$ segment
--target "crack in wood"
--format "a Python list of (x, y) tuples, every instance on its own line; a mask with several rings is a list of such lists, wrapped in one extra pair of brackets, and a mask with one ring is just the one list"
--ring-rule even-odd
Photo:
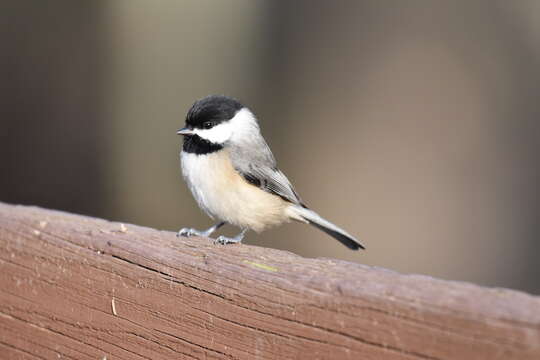
[(206, 351), (217, 354), (221, 355), (229, 359), (233, 359), (233, 356), (217, 350), (206, 347), (200, 344), (195, 343), (179, 336), (168, 332), (157, 329), (155, 329), (156, 332), (169, 336), (181, 341), (192, 345), (200, 348)]
[(16, 351), (32, 357), (33, 358), (45, 360), (47, 360), (47, 359), (40, 356), (27, 351), (26, 350), (7, 343), (0, 341), (0, 345), (1, 345)]
[[(33, 323), (23, 318), (16, 316), (4, 313), (5, 312), (0, 311), (0, 316), (10, 317), (11, 318), (24, 323), (32, 327), (37, 328), (43, 331), (47, 331), (55, 335), (59, 335), (70, 339), (76, 342), (90, 347), (96, 350), (101, 351), (103, 350), (96, 346), (62, 332), (56, 330), (49, 327), (40, 326), (39, 324)], [(58, 318), (54, 319), (48, 318), (48, 320), (54, 321), (61, 322), (70, 326), (73, 326), (73, 324), (59, 319)], [(32, 312), (39, 316), (43, 314)], [(111, 344), (109, 344), (115, 346), (117, 345)], [(119, 355), (114, 355), (117, 356)]]

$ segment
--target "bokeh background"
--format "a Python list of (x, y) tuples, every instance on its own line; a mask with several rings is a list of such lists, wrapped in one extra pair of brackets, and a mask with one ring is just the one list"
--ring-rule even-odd
[[(3, 0), (0, 5), (1, 76), (0, 201), (31, 204), (175, 231), (186, 225), (206, 229), (212, 222), (198, 210), (180, 176), (178, 152), (182, 140), (174, 133), (183, 124), (185, 113), (194, 100), (211, 93), (234, 95), (254, 110), (279, 163), (309, 206), (364, 240), (367, 252), (351, 252), (326, 235), (302, 224), (290, 224), (247, 239), (248, 244), (284, 249), (309, 257), (332, 257), (414, 273), (540, 293), (539, 237), (540, 127), (540, 1), (503, 1), (307, 1), (117, 0), (113, 1)], [(225, 234), (236, 234), (236, 228), (225, 228)]]

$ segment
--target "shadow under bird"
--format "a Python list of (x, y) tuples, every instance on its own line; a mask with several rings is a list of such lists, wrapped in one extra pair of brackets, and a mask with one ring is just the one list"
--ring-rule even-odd
[(233, 98), (217, 95), (211, 95), (196, 101), (187, 112), (185, 127), (176, 132), (184, 137), (183, 148), (181, 154), (181, 167), (183, 176), (197, 203), (210, 217), (220, 221), (206, 231), (200, 231), (190, 228), (182, 228), (176, 236), (209, 236), (220, 227), (227, 223), (240, 227), (243, 231), (235, 237), (219, 236), (214, 242), (222, 244), (241, 242), (247, 230), (258, 232), (291, 220), (310, 224), (330, 235), (349, 248), (355, 250), (365, 247), (358, 240), (344, 230), (324, 219), (304, 204), (285, 175), (277, 168), (276, 161), (269, 147), (261, 134), (257, 119), (249, 109)]

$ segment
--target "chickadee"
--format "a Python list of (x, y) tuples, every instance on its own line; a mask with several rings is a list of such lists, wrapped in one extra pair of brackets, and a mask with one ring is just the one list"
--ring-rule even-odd
[(251, 111), (236, 100), (227, 96), (212, 95), (196, 101), (189, 110), (186, 117), (186, 126), (176, 132), (184, 136), (183, 149), (180, 155), (182, 174), (197, 203), (211, 217), (220, 221), (206, 231), (200, 231), (190, 228), (182, 228), (176, 236), (208, 236), (226, 223), (241, 227), (241, 233), (233, 238), (219, 236), (215, 241), (221, 244), (240, 243), (248, 229), (260, 232), (268, 228), (293, 220), (310, 224), (327, 233), (349, 248), (355, 250), (364, 247), (358, 240), (339, 227), (322, 218), (304, 204), (285, 175), (277, 168), (275, 159), (269, 147), (261, 134), (257, 119)]

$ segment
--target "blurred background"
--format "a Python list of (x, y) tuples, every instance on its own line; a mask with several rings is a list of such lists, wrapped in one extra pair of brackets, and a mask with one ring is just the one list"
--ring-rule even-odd
[[(182, 141), (174, 132), (183, 125), (185, 113), (195, 100), (208, 94), (228, 94), (249, 105), (260, 119), (262, 129), (282, 168), (309, 206), (366, 242), (366, 252), (352, 252), (314, 228), (292, 223), (259, 235), (249, 234), (246, 243), (288, 250), (309, 257), (332, 257), (413, 273), (540, 293), (539, 237), (540, 127), (540, 1), (503, 1), (306, 1), (118, 0), (113, 1), (5, 0), (0, 3), (1, 78), (0, 201), (30, 204), (174, 231), (187, 225), (203, 229), (213, 224), (197, 207), (181, 178), (178, 155)], [(238, 229), (225, 227), (224, 233), (234, 235)]]

